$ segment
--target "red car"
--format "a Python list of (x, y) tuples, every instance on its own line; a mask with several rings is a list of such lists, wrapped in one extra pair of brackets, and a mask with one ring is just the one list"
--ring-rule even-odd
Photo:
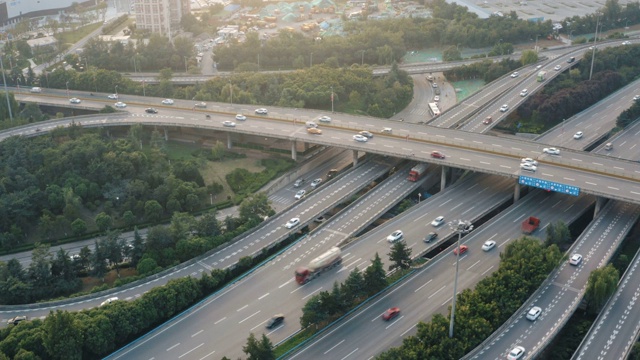
[[(464, 245), (461, 245), (460, 248), (460, 254), (464, 254), (468, 249), (468, 246)], [(458, 248), (454, 249), (453, 253), (456, 255), (458, 255), (458, 249), (456, 249)]]
[(390, 320), (396, 317), (400, 313), (400, 309), (397, 307), (391, 307), (393, 308), (389, 308), (382, 316), (383, 320), (389, 321)]
[(442, 153), (438, 151), (432, 151), (431, 156), (431, 157), (441, 159), (445, 159), (445, 155)]
[(492, 123), (492, 121), (493, 121), (491, 116), (488, 116), (487, 118), (483, 120), (483, 124), (487, 125)]

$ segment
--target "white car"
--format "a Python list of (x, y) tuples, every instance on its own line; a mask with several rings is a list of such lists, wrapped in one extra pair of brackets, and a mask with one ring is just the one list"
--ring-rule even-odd
[(241, 114), (237, 114), (235, 117), (235, 119), (240, 121), (244, 121), (246, 120), (246, 116), (245, 116)]
[(225, 121), (221, 123), (224, 125), (222, 126), (229, 127), (235, 127), (236, 125), (236, 123), (232, 121)]
[(534, 172), (537, 170), (537, 166), (534, 165), (530, 163), (521, 163), (520, 168), (523, 170)]
[(256, 114), (267, 115), (268, 113), (267, 109), (263, 108), (258, 108), (260, 109), (256, 109), (255, 112)]
[(77, 98), (72, 98), (68, 101), (70, 101), (70, 103), (75, 104), (80, 104), (81, 102), (81, 100)]
[(573, 138), (577, 140), (577, 139), (581, 139), (583, 137), (583, 133), (582, 131), (578, 131), (578, 132), (574, 134)]
[(560, 150), (556, 148), (544, 148), (543, 151), (543, 153), (554, 155), (560, 155)]
[(401, 230), (397, 230), (395, 231), (387, 237), (387, 241), (390, 243), (394, 243), (402, 239), (403, 237), (403, 233)]
[(305, 190), (300, 190), (295, 194), (294, 198), (297, 200), (298, 200), (302, 199), (305, 196), (306, 192)]
[(121, 102), (117, 102), (116, 104), (115, 102), (115, 107), (120, 108), (125, 108), (127, 107), (126, 103)]
[(291, 218), (285, 225), (285, 227), (288, 229), (290, 229), (296, 226), (300, 223), (300, 219), (298, 218)]
[(435, 102), (439, 102), (440, 98), (440, 97), (436, 95), (436, 97), (435, 95), (433, 99), (434, 101)]
[(513, 72), (510, 76), (513, 78), (515, 78), (519, 76), (519, 73), (517, 72)]
[(114, 99), (117, 100), (118, 98), (118, 94), (110, 94), (112, 95), (108, 95), (109, 100), (110, 99)]
[(506, 112), (508, 110), (509, 106), (506, 104), (502, 105), (500, 108), (500, 112)]
[(640, 100), (640, 95), (636, 95), (633, 97), (633, 101), (637, 101)]
[(538, 70), (542, 68), (542, 65), (537, 65), (536, 68)]
[(516, 346), (510, 351), (507, 357), (508, 360), (517, 360), (523, 357), (523, 356), (525, 352), (525, 348), (521, 346)]
[(357, 134), (364, 136), (368, 138), (372, 138), (373, 136), (373, 134), (371, 132), (367, 131), (361, 131)]
[(174, 100), (170, 99), (164, 99), (163, 101), (162, 99), (162, 104), (167, 105), (172, 105), (174, 104)]
[(554, 68), (555, 71), (557, 71), (561, 70), (561, 65), (556, 65)]
[(442, 226), (440, 225), (444, 224), (444, 218), (443, 216), (439, 216), (432, 221), (431, 225), (435, 227)]
[(331, 117), (327, 116), (322, 116), (318, 118), (319, 123), (320, 122), (329, 123), (331, 122)]
[(110, 304), (115, 301), (119, 300), (119, 298), (117, 297), (112, 297), (110, 298), (109, 298), (103, 302), (102, 302), (100, 306), (104, 306)]
[(194, 107), (199, 108), (206, 108), (207, 106), (208, 105), (204, 102), (199, 102), (195, 104), (194, 103)]
[(576, 266), (580, 264), (582, 260), (583, 256), (579, 254), (575, 254), (571, 256), (569, 263)]
[(318, 178), (314, 180), (313, 181), (310, 185), (312, 188), (315, 188), (321, 184), (323, 180), (322, 178)]
[(528, 95), (528, 91), (527, 89), (523, 89), (520, 93), (521, 98), (522, 97), (526, 97)]
[(353, 136), (353, 138), (354, 140), (360, 142), (367, 142), (368, 140), (369, 139), (365, 136), (358, 134), (357, 134)]
[(521, 163), (529, 163), (535, 166), (538, 166), (538, 162), (535, 160), (531, 158), (523, 158), (522, 160), (521, 158)]
[(43, 90), (39, 87), (32, 87), (30, 90), (31, 93), (41, 93), (42, 91)]
[(542, 310), (540, 307), (534, 306), (529, 311), (526, 316), (527, 319), (531, 321), (535, 321), (540, 315), (542, 311)]
[(629, 45), (632, 43), (629, 41), (626, 41), (622, 42), (622, 45)]
[(489, 251), (495, 247), (496, 246), (496, 242), (493, 240), (487, 240), (482, 246), (482, 250), (485, 251)]

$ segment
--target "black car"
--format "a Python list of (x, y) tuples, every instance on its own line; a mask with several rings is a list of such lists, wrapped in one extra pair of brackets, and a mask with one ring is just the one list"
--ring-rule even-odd
[(267, 329), (271, 329), (276, 327), (283, 323), (285, 318), (283, 314), (276, 314), (267, 322), (266, 327)]
[(154, 108), (149, 108), (145, 109), (146, 114), (147, 113), (151, 113), (156, 114), (158, 113), (158, 110)]
[(437, 238), (438, 234), (435, 232), (431, 232), (425, 237), (424, 242), (427, 243), (428, 243)]

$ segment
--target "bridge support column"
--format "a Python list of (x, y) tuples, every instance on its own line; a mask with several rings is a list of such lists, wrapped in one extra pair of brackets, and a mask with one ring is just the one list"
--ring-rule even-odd
[(441, 175), (441, 184), (440, 191), (444, 190), (446, 188), (447, 182), (447, 174), (449, 170), (449, 167), (445, 166), (442, 166)]
[(516, 182), (514, 192), (514, 202), (518, 201), (520, 197), (521, 186), (518, 180), (516, 178)]
[(296, 161), (297, 161), (297, 157), (296, 142), (294, 139), (291, 144), (291, 155), (293, 160)]
[(596, 198), (596, 200), (594, 212), (594, 218), (597, 216), (602, 208), (606, 204), (607, 200), (606, 198), (600, 196)]
[(164, 130), (164, 135), (165, 141), (166, 141), (170, 140), (168, 138), (168, 131), (166, 128), (162, 130)]
[(231, 137), (231, 133), (227, 132), (226, 137), (227, 135), (227, 149), (231, 149), (233, 144), (232, 141)]
[(353, 150), (352, 152), (353, 156), (353, 160), (352, 160), (354, 169), (358, 164), (358, 152), (357, 150)]

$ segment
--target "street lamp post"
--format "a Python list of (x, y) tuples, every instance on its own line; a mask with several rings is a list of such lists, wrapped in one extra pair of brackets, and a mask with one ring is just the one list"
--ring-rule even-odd
[(595, 52), (598, 34), (598, 28), (599, 24), (600, 14), (598, 13), (596, 28), (595, 32), (593, 45), (594, 49), (594, 51), (592, 51), (592, 56), (590, 70), (589, 80), (591, 80), (592, 76), (594, 63), (595, 59), (595, 55), (596, 51)]
[(0, 56), (0, 68), (2, 71), (2, 76), (4, 87), (5, 94), (8, 108), (10, 119), (12, 123), (13, 119), (11, 105), (9, 97), (8, 92), (6, 81), (5, 72), (2, 59), (2, 56)]
[(228, 80), (230, 87), (230, 105), (233, 106), (233, 88), (232, 84), (231, 79), (228, 79)]
[(311, 51), (310, 56), (310, 69), (312, 66), (313, 54)]
[(364, 56), (364, 54), (366, 50), (361, 50), (361, 66), (363, 66)]
[(69, 81), (66, 81), (66, 92), (68, 98), (69, 96), (69, 86), (68, 88)]
[(118, 85), (115, 85), (115, 94), (117, 97), (118, 93)]
[(334, 98), (333, 85), (331, 88), (331, 112), (334, 113)]
[(421, 195), (420, 191), (418, 194), (419, 203), (420, 205), (422, 195)]
[(185, 56), (183, 56), (185, 63), (185, 73), (188, 73), (187, 61), (187, 57)]
[(537, 34), (535, 40), (535, 44), (534, 49), (537, 54), (538, 52), (538, 40), (539, 34)]
[(457, 292), (457, 286), (459, 266), (460, 250), (460, 243), (462, 235), (468, 233), (473, 230), (473, 225), (468, 221), (459, 220), (455, 220), (449, 224), (458, 234), (458, 238), (456, 248), (456, 266), (454, 284), (454, 289), (452, 303), (451, 315), (450, 322), (449, 337), (452, 338), (453, 336), (455, 313), (456, 302)]

